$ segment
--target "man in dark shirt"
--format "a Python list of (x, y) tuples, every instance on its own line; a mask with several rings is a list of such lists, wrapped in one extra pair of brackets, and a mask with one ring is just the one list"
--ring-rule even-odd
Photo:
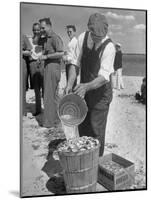
[(64, 54), (63, 49), (63, 43), (61, 39), (57, 34), (53, 32), (52, 25), (52, 24), (49, 18), (44, 18), (39, 20), (41, 28), (41, 35), (42, 37), (46, 37), (47, 39), (44, 45), (44, 55), (40, 56), (40, 60), (44, 60), (44, 64), (45, 68), (44, 73), (44, 121), (43, 126), (47, 128), (55, 127), (54, 126), (58, 119), (56, 101), (56, 93), (59, 81), (60, 81), (61, 73), (61, 68), (60, 63), (61, 59)]

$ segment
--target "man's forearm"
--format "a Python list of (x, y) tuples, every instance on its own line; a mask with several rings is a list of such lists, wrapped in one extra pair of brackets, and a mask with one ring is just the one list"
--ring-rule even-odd
[(31, 55), (31, 51), (27, 50), (23, 50), (22, 53), (24, 56), (30, 56)]
[(67, 85), (68, 85), (72, 88), (77, 76), (76, 70), (76, 66), (72, 65), (71, 65), (69, 69), (69, 72)]
[(102, 86), (103, 85), (108, 82), (104, 77), (100, 75), (101, 76), (99, 76), (92, 81), (85, 84), (87, 84), (87, 91), (93, 90), (98, 88)]
[(49, 54), (47, 55), (47, 59), (55, 59), (62, 58), (62, 57), (64, 54), (64, 52), (54, 52), (56, 53)]

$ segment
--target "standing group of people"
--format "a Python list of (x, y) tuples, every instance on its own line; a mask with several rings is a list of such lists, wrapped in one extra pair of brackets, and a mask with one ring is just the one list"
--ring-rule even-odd
[[(30, 57), (30, 68), (33, 69), (34, 84), (33, 83), (36, 99), (36, 111), (35, 115), (41, 113), (40, 100), (40, 89), (44, 90), (44, 120), (43, 127), (49, 128), (54, 126), (58, 119), (56, 101), (56, 93), (61, 74), (61, 68), (60, 64), (62, 59), (66, 65), (66, 70), (67, 84), (65, 90), (65, 94), (73, 92), (85, 99), (88, 107), (88, 113), (83, 123), (79, 127), (79, 132), (80, 136), (91, 136), (98, 139), (100, 142), (100, 156), (102, 156), (104, 151), (105, 136), (105, 132), (109, 107), (112, 100), (112, 93), (111, 76), (114, 71), (115, 60), (116, 50), (114, 44), (107, 34), (108, 30), (108, 23), (106, 17), (98, 12), (90, 16), (87, 26), (88, 30), (84, 32), (76, 39), (76, 27), (73, 25), (66, 26), (67, 32), (70, 39), (68, 46), (67, 52), (63, 52), (63, 43), (60, 37), (53, 31), (51, 22), (49, 18), (42, 19), (35, 25), (33, 25), (33, 32), (34, 34), (29, 44), (23, 45), (23, 68), (25, 68), (25, 63), (26, 57)], [(23, 83), (24, 93), (23, 106), (25, 102), (25, 82), (26, 78), (24, 74)], [(77, 85), (77, 77), (80, 72), (80, 83)], [(39, 28), (38, 30), (34, 32), (35, 26)], [(37, 83), (40, 79), (44, 84)], [(34, 45), (39, 46), (33, 50)], [(35, 74), (39, 74), (36, 77)]]
[[(40, 27), (39, 23), (34, 23), (32, 28), (33, 34), (33, 36), (28, 38), (27, 36), (23, 35), (22, 42), (23, 40), (22, 47), (22, 53), (23, 73), (23, 115), (26, 115), (26, 92), (28, 77), (28, 69), (30, 72), (31, 80), (31, 84), (35, 92), (36, 106), (35, 112), (34, 115), (36, 115), (40, 113), (41, 111), (41, 91), (42, 93), (42, 97), (44, 94), (44, 86), (43, 82), (44, 70), (44, 63), (37, 59), (41, 56), (43, 51), (43, 40), (40, 36)], [(29, 66), (29, 70), (28, 68)]]
[(52, 24), (49, 18), (44, 18), (39, 20), (39, 23), (33, 24), (33, 37), (29, 38), (23, 35), (23, 43), (28, 43), (28, 46), (23, 44), (22, 48), (23, 70), (23, 114), (26, 115), (26, 104), (25, 99), (26, 89), (25, 87), (27, 79), (27, 63), (29, 60), (29, 66), (33, 88), (35, 92), (36, 108), (35, 116), (41, 113), (41, 95), (44, 99), (44, 117), (42, 125), (43, 127), (50, 128), (54, 126), (57, 121), (56, 100), (56, 92), (60, 79), (61, 73), (61, 69), (60, 65), (62, 56), (64, 55), (63, 48), (63, 43), (60, 37), (54, 32), (52, 28)]

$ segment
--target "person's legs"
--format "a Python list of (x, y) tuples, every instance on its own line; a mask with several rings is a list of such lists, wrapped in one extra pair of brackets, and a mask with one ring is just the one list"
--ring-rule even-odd
[[(32, 79), (34, 70), (36, 70), (36, 68), (35, 66), (33, 70), (30, 66), (30, 60), (28, 63), (29, 68), (28, 66), (29, 69), (28, 74), (28, 80), (30, 84), (30, 89), (34, 89), (34, 88), (33, 79), (32, 81), (33, 77)], [(36, 63), (36, 61), (33, 61), (33, 63)]]
[(124, 89), (125, 88), (123, 80), (123, 76), (121, 74), (121, 89)]
[(66, 72), (66, 79), (68, 82), (69, 72), (69, 66), (71, 65), (67, 64), (66, 65), (65, 67), (67, 68), (65, 68)]
[(38, 63), (36, 61), (32, 61), (31, 63), (30, 61), (30, 68), (31, 80), (35, 95), (35, 111), (34, 115), (37, 115), (41, 113), (41, 100), (40, 85), (40, 75), (41, 77), (40, 72), (38, 67)]
[(39, 86), (42, 93), (42, 98), (44, 98), (44, 63), (42, 60), (41, 63), (39, 65), (39, 74), (40, 72), (39, 81)]
[(119, 91), (120, 89), (120, 76), (119, 69), (117, 69), (116, 74), (116, 87)]
[(42, 95), (43, 100), (44, 98), (44, 76), (41, 76), (41, 85)]
[(29, 89), (33, 89), (32, 79), (31, 68), (30, 66), (30, 62), (29, 58), (26, 58), (27, 68), (27, 84), (26, 82), (27, 86), (26, 84), (27, 91)]
[(112, 89), (116, 88), (116, 72), (113, 72), (110, 76), (111, 85)]
[[(30, 89), (34, 89), (34, 83), (35, 85), (34, 80), (34, 76), (37, 70), (36, 71), (37, 63), (36, 61), (30, 61), (29, 66), (29, 71), (30, 85)], [(31, 88), (31, 86), (32, 86), (32, 87)]]
[(105, 135), (107, 119), (109, 109), (109, 105), (102, 104), (102, 108), (98, 110), (96, 109), (92, 110), (91, 117), (91, 125), (94, 132), (94, 137), (98, 139), (100, 143), (100, 151), (99, 155), (102, 156), (104, 152), (105, 140)]
[(35, 95), (36, 110), (37, 111), (33, 114), (36, 115), (37, 115), (41, 113), (41, 98), (40, 83), (40, 73), (38, 72), (36, 72), (33, 77), (33, 84)]
[(123, 89), (124, 89), (124, 86), (122, 74), (122, 68), (119, 69), (120, 75), (120, 88)]
[(124, 89), (124, 85), (122, 75), (122, 68), (119, 68), (117, 71), (117, 89), (120, 89), (118, 90), (123, 89)]
[(26, 83), (27, 79), (27, 67), (26, 62), (23, 58), (22, 60), (22, 65), (23, 79), (23, 89), (22, 87), (23, 91), (22, 95), (23, 93), (22, 101), (23, 99), (22, 104), (23, 115), (26, 115), (26, 85), (27, 81)]
[[(40, 88), (41, 92), (42, 96), (41, 94), (42, 98), (42, 102), (43, 102), (44, 98), (44, 69), (45, 68), (41, 69), (40, 78)], [(42, 104), (43, 104), (44, 103), (42, 103)]]
[(79, 132), (80, 137), (84, 136), (88, 136), (93, 137), (95, 136), (91, 123), (91, 111), (89, 110), (84, 121), (78, 126)]
[(52, 64), (48, 64), (45, 68), (44, 77), (44, 122), (43, 126), (49, 128), (49, 127), (53, 127), (57, 119), (57, 114), (56, 97), (56, 92), (60, 78), (61, 73), (60, 69), (60, 65), (59, 64), (51, 63)]
[(100, 109), (95, 109), (89, 110), (85, 119), (82, 124), (79, 125), (79, 133), (80, 137), (83, 136), (88, 136), (93, 137), (98, 139), (100, 143), (100, 156), (102, 156), (104, 152), (105, 139), (105, 135), (106, 125), (108, 113), (109, 108), (109, 104), (105, 104), (102, 102), (103, 103), (99, 103)]

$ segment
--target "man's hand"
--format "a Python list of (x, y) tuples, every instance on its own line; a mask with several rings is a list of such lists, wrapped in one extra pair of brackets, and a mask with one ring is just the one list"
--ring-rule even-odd
[(65, 56), (68, 55), (67, 51), (64, 51), (64, 54)]
[(47, 58), (47, 56), (46, 55), (42, 55), (37, 59), (41, 61), (42, 60), (46, 60)]
[(66, 94), (66, 95), (72, 92), (72, 87), (68, 85), (67, 85), (65, 89), (64, 94)]
[[(88, 84), (86, 83), (82, 84), (78, 84), (74, 89), (74, 93), (78, 95), (82, 98), (84, 98), (86, 93), (88, 90)], [(92, 98), (93, 98), (93, 97), (92, 96)]]
[(27, 50), (25, 50), (24, 52), (23, 50), (23, 55), (26, 56), (31, 56), (31, 51)]
[(63, 55), (62, 58), (65, 63), (67, 60), (67, 56), (65, 55)]

